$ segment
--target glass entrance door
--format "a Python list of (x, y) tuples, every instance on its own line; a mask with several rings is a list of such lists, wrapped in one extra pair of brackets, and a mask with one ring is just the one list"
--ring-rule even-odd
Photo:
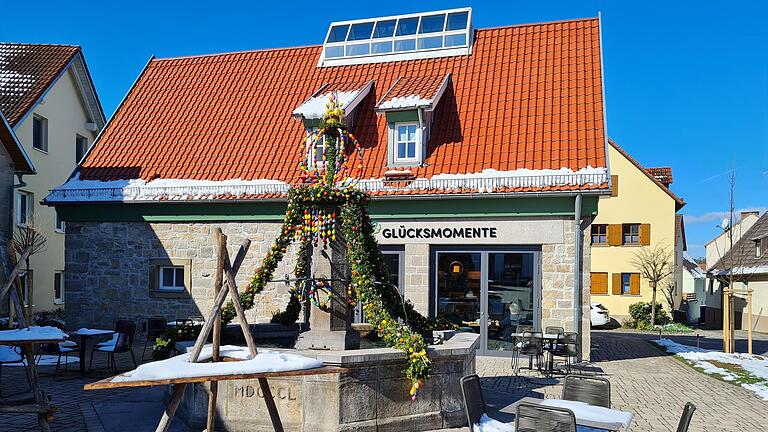
[(488, 308), (486, 328), (487, 349), (491, 351), (513, 351), (514, 340), (511, 335), (519, 325), (527, 325), (536, 328), (540, 322), (537, 304), (537, 284), (535, 260), (535, 255), (531, 252), (496, 252), (488, 254), (487, 291), (487, 302)]
[(439, 250), (434, 253), (434, 261), (436, 296), (435, 306), (436, 316), (448, 320), (465, 330), (481, 334), (480, 354), (511, 355), (513, 344), (512, 335), (519, 325), (529, 325), (540, 331), (540, 308), (539, 253), (535, 251), (445, 251)]
[(436, 264), (437, 292), (437, 316), (445, 319), (457, 325), (466, 331), (470, 330), (479, 334), (481, 327), (481, 287), (482, 283), (481, 272), (481, 253), (449, 252), (439, 252), (437, 256)]

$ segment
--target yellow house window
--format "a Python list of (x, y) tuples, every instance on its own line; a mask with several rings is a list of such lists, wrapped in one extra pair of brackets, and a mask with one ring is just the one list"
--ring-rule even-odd
[(594, 224), (591, 228), (591, 241), (593, 245), (603, 245), (608, 244), (608, 224)]

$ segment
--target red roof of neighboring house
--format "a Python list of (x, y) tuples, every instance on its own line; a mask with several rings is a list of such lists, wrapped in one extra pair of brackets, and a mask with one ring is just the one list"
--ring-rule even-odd
[[(427, 92), (450, 73), (450, 83), (436, 107), (424, 166), (409, 168), (417, 178), (429, 178), (438, 174), (475, 173), (491, 168), (500, 171), (598, 167), (607, 167), (606, 158), (599, 22), (597, 18), (476, 30), (472, 55), (329, 67), (317, 67), (321, 46), (265, 50), (151, 60), (80, 167), (80, 179), (96, 180), (144, 179), (241, 180), (266, 179), (295, 182), (304, 149), (300, 144), (305, 132), (301, 123), (293, 118), (290, 113), (326, 84), (375, 82), (369, 96), (360, 105), (352, 130), (365, 149), (365, 178), (382, 178), (387, 168), (387, 129), (385, 116), (375, 114), (374, 107), (385, 95), (401, 77), (406, 77), (402, 92)], [(607, 183), (550, 187), (555, 190), (607, 189)], [(512, 190), (542, 190), (534, 185)]]
[(613, 140), (609, 138), (609, 143), (626, 158), (666, 193), (676, 202), (676, 210), (680, 209), (686, 204), (685, 201), (674, 193), (646, 168), (644, 167), (635, 159)]
[(0, 108), (13, 128), (34, 105), (60, 73), (80, 50), (80, 46), (40, 44), (0, 43)]
[(672, 167), (653, 167), (651, 168), (647, 168), (647, 171), (652, 175), (657, 178), (660, 182), (666, 186), (669, 186), (673, 182)]
[(12, 160), (14, 172), (24, 174), (33, 174), (36, 172), (32, 163), (12, 128), (1, 111), (0, 112), (0, 142)]

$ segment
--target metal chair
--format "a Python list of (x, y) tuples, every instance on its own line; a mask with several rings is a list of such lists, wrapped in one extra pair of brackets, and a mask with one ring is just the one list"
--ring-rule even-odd
[(550, 351), (550, 355), (554, 357), (561, 357), (565, 359), (566, 373), (571, 374), (571, 359), (576, 359), (578, 356), (579, 340), (576, 333), (569, 332), (558, 335), (558, 340), (554, 343), (552, 348)]
[[(31, 383), (26, 361), (20, 347), (4, 345), (0, 345), (0, 398), (4, 398), (31, 391)], [(28, 389), (23, 391), (7, 394), (2, 394), (2, 366), (9, 364), (22, 364), (27, 378), (28, 385)]]
[[(513, 347), (512, 351), (513, 355), (513, 359), (517, 357), (520, 353), (520, 348), (522, 345), (522, 337), (516, 335), (513, 340)], [(515, 329), (515, 333), (519, 335), (528, 332), (534, 332), (534, 326), (528, 325), (517, 325)], [(513, 360), (513, 368), (515, 363), (515, 360)]]
[(147, 328), (145, 344), (142, 353), (141, 359), (144, 360), (146, 350), (150, 341), (154, 342), (158, 338), (163, 336), (168, 328), (168, 324), (166, 319), (162, 317), (157, 316), (148, 318), (147, 323)]
[(607, 408), (611, 408), (611, 403), (610, 399), (611, 395), (610, 380), (601, 377), (574, 375), (568, 375), (565, 377), (562, 398), (563, 400), (567, 400), (583, 402), (588, 404)]
[[(39, 365), (43, 355), (57, 356), (57, 361), (53, 376), (54, 380), (68, 370), (69, 358), (70, 354), (78, 352), (79, 346), (76, 342), (67, 340), (66, 342), (41, 344), (37, 350), (36, 359), (36, 365)], [(57, 328), (63, 331), (65, 330), (64, 324), (59, 321), (53, 320), (44, 320), (36, 323), (36, 325), (43, 327), (47, 326)], [(61, 368), (61, 357), (64, 356), (65, 361), (63, 371)]]
[(468, 424), (472, 429), (472, 425), (479, 423), (482, 416), (487, 413), (487, 410), (480, 384), (480, 379), (478, 375), (473, 374), (461, 378), (461, 390)]
[(543, 350), (542, 341), (543, 343), (542, 333), (525, 331), (522, 336), (518, 353), (514, 358), (514, 372), (516, 376), (519, 372), (520, 368), (519, 363), (519, 358), (521, 355), (528, 356), (529, 361), (529, 365), (527, 369), (532, 370), (533, 368), (533, 359), (535, 356), (537, 368), (540, 368), (541, 364), (541, 358), (543, 354)]
[(521, 403), (517, 406), (515, 422), (515, 432), (576, 432), (577, 429), (575, 416), (572, 411), (564, 408), (544, 406), (526, 403)]
[(88, 369), (92, 371), (92, 365), (93, 357), (95, 352), (103, 352), (108, 354), (107, 361), (107, 366), (112, 372), (117, 373), (117, 369), (115, 361), (115, 354), (122, 353), (129, 353), (131, 357), (135, 367), (138, 367), (133, 351), (133, 345), (136, 328), (136, 324), (132, 321), (126, 320), (117, 320), (115, 326), (116, 337), (110, 341), (95, 345), (92, 349)]
[(696, 410), (696, 406), (688, 401), (685, 406), (680, 420), (677, 428), (675, 432), (687, 432), (689, 428), (690, 423), (695, 410)]

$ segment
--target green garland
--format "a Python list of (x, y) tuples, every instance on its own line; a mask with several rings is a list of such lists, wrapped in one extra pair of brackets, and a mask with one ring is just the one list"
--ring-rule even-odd
[[(370, 197), (350, 184), (348, 175), (354, 168), (357, 176), (362, 174), (362, 158), (356, 163), (345, 157), (347, 143), (361, 156), (361, 147), (342, 122), (344, 111), (333, 96), (326, 115), (319, 128), (325, 139), (323, 166), (319, 169), (307, 160), (301, 164), (306, 184), (289, 189), (287, 207), (281, 231), (262, 263), (255, 271), (248, 287), (239, 297), (245, 311), (254, 307), (254, 297), (263, 291), (292, 242), (300, 241), (294, 273), (297, 278), (309, 277), (307, 270), (307, 257), (310, 244), (321, 247), (312, 230), (318, 231), (318, 226), (311, 221), (307, 224), (307, 209), (318, 210), (332, 216), (330, 233), (327, 225), (320, 224), (319, 233), (324, 247), (329, 238), (335, 239), (337, 226), (346, 242), (348, 258), (351, 266), (351, 276), (347, 290), (351, 307), (360, 300), (367, 321), (374, 327), (387, 346), (404, 351), (409, 361), (403, 372), (412, 383), (410, 394), (414, 400), (419, 389), (431, 374), (431, 362), (428, 357), (425, 336), (431, 337), (431, 330), (438, 328), (456, 328), (447, 322), (427, 319), (415, 310), (410, 302), (403, 299), (395, 285), (390, 282), (384, 259), (374, 235), (374, 226), (367, 211)], [(300, 280), (291, 290), (291, 296), (286, 310), (273, 316), (273, 322), (294, 323), (298, 319), (305, 288), (304, 279)], [(235, 316), (234, 307), (230, 301), (222, 310), (222, 320), (228, 324)], [(314, 146), (319, 138), (309, 144)], [(335, 220), (337, 213), (341, 218)]]

